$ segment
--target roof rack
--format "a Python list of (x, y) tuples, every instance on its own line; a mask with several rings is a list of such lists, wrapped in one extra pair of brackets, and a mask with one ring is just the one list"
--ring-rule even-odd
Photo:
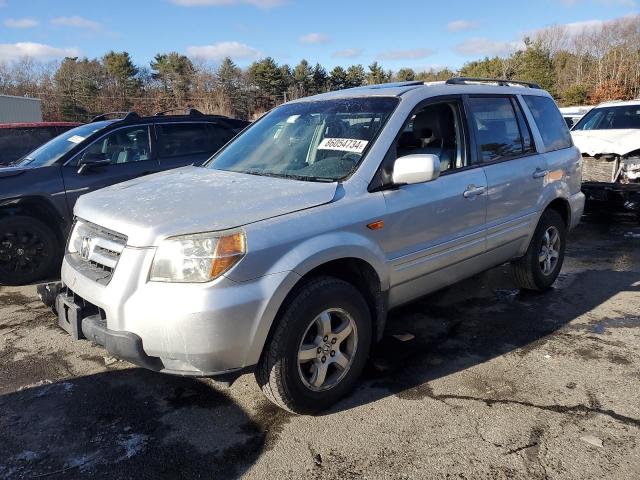
[(155, 113), (154, 116), (163, 116), (170, 112), (185, 111), (186, 115), (193, 116), (204, 116), (204, 114), (198, 110), (194, 108), (186, 108), (188, 109), (180, 108), (174, 108)]
[(110, 117), (115, 116), (119, 116), (119, 119), (123, 121), (128, 121), (141, 118), (136, 112), (131, 112), (117, 111), (115, 112), (108, 112), (97, 116), (91, 119), (90, 123), (107, 120)]
[(534, 89), (539, 89), (541, 88), (538, 84), (531, 82), (503, 79), (480, 78), (470, 77), (454, 77), (449, 79), (444, 83), (454, 85), (465, 85), (468, 83), (493, 83), (502, 86), (519, 85)]

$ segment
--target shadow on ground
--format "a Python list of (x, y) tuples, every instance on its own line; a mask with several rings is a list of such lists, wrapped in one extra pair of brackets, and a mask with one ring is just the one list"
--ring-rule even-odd
[[(427, 382), (464, 370), (511, 351), (524, 357), (547, 342), (552, 336), (571, 349), (571, 340), (566, 329), (581, 329), (603, 343), (607, 328), (640, 326), (640, 316), (629, 318), (595, 318), (591, 324), (570, 325), (572, 321), (596, 308), (621, 292), (640, 292), (640, 250), (635, 237), (626, 231), (630, 228), (637, 230), (637, 222), (628, 225), (610, 222), (606, 224), (592, 224), (574, 231), (567, 255), (582, 265), (579, 270), (561, 275), (553, 289), (539, 293), (518, 290), (513, 283), (507, 266), (499, 267), (435, 293), (390, 313), (384, 340), (376, 346), (365, 374), (366, 379), (354, 394), (328, 413), (348, 409), (392, 395), (405, 399), (437, 398)], [(516, 392), (516, 384), (504, 384), (499, 391), (490, 392), (491, 398), (501, 400), (512, 398)], [(574, 354), (589, 359), (593, 352), (577, 349)], [(416, 337), (408, 341), (399, 340), (406, 332)], [(490, 386), (476, 385), (480, 391)]]
[[(0, 478), (9, 478), (199, 478), (226, 478), (239, 476), (276, 442), (279, 432), (290, 416), (265, 401), (251, 417), (228, 395), (207, 381), (178, 378), (137, 369), (111, 371), (49, 384), (42, 384), (0, 396)], [(578, 329), (602, 342), (608, 329), (640, 325), (640, 317), (598, 318), (570, 323), (622, 291), (640, 292), (640, 260), (635, 238), (625, 236), (623, 228), (614, 239), (608, 227), (577, 230), (568, 253), (576, 267), (561, 276), (555, 289), (537, 294), (517, 291), (503, 266), (436, 293), (391, 313), (385, 338), (372, 355), (365, 376), (355, 392), (327, 413), (343, 411), (393, 395), (409, 400), (430, 397), (439, 400), (470, 397), (434, 394), (428, 382), (505, 354), (532, 355), (553, 336), (555, 344), (565, 342), (567, 348), (572, 348), (568, 329)], [(478, 389), (487, 392), (485, 403), (517, 403), (517, 384), (508, 380), (497, 389), (478, 378)], [(631, 425), (640, 426), (640, 422), (593, 405), (566, 407), (551, 405), (537, 407), (555, 411), (572, 408), (578, 412), (596, 411)], [(414, 340), (400, 341), (394, 334), (412, 333)], [(589, 356), (590, 352), (577, 349), (572, 354)]]
[(251, 419), (234, 401), (207, 382), (162, 375), (139, 369), (130, 369), (103, 373), (61, 382), (36, 386), (0, 397), (0, 452), (0, 478), (151, 478), (220, 478), (236, 477), (255, 461), (269, 442), (267, 429), (284, 416), (266, 404), (263, 413), (264, 421)]

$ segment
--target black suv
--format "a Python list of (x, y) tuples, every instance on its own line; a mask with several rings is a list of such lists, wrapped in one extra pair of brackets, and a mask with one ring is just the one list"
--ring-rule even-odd
[(72, 211), (77, 198), (85, 193), (140, 176), (192, 164), (200, 165), (246, 126), (249, 122), (215, 115), (205, 115), (191, 108), (186, 115), (173, 115), (163, 112), (150, 117), (142, 117), (133, 112), (126, 113), (123, 118), (110, 119), (114, 114), (101, 115), (89, 123), (70, 130), (39, 147), (13, 166), (0, 168), (0, 284), (16, 285), (36, 282), (55, 274), (60, 265), (65, 241), (73, 219)]

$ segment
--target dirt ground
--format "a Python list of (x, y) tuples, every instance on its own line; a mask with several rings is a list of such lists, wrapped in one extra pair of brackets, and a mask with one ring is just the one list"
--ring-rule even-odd
[[(416, 478), (508, 478), (627, 479), (640, 477), (640, 226), (620, 220), (610, 224), (586, 222), (573, 232), (562, 274), (554, 289), (542, 294), (520, 293), (513, 285), (504, 266), (427, 297), (392, 314), (385, 339), (377, 349), (357, 390), (324, 415), (296, 417), (278, 410), (265, 400), (250, 374), (242, 377), (229, 389), (208, 381), (184, 379), (148, 372), (107, 356), (104, 350), (86, 341), (75, 342), (55, 325), (54, 316), (38, 302), (34, 287), (0, 288), (0, 478), (244, 478), (251, 479)], [(400, 342), (393, 334), (414, 334), (415, 340)]]

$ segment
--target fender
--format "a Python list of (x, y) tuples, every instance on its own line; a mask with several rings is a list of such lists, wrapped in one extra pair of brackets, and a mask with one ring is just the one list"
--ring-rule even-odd
[(353, 258), (367, 262), (376, 272), (380, 280), (380, 287), (383, 292), (389, 290), (389, 275), (384, 260), (384, 255), (380, 248), (373, 242), (365, 237), (351, 232), (336, 232), (310, 238), (296, 246), (274, 264), (269, 275), (279, 279), (279, 283), (264, 310), (257, 329), (253, 335), (254, 340), (251, 351), (247, 353), (246, 366), (257, 363), (273, 323), (282, 304), (297, 284), (307, 273), (320, 266), (329, 262), (342, 259)]
[(373, 267), (379, 278), (382, 292), (389, 289), (389, 273), (385, 263), (385, 258), (384, 254), (378, 245), (366, 237), (352, 232), (339, 231), (309, 238), (297, 245), (272, 266), (272, 272), (292, 271), (302, 277), (312, 270), (328, 262), (341, 259), (354, 258), (364, 261)]

